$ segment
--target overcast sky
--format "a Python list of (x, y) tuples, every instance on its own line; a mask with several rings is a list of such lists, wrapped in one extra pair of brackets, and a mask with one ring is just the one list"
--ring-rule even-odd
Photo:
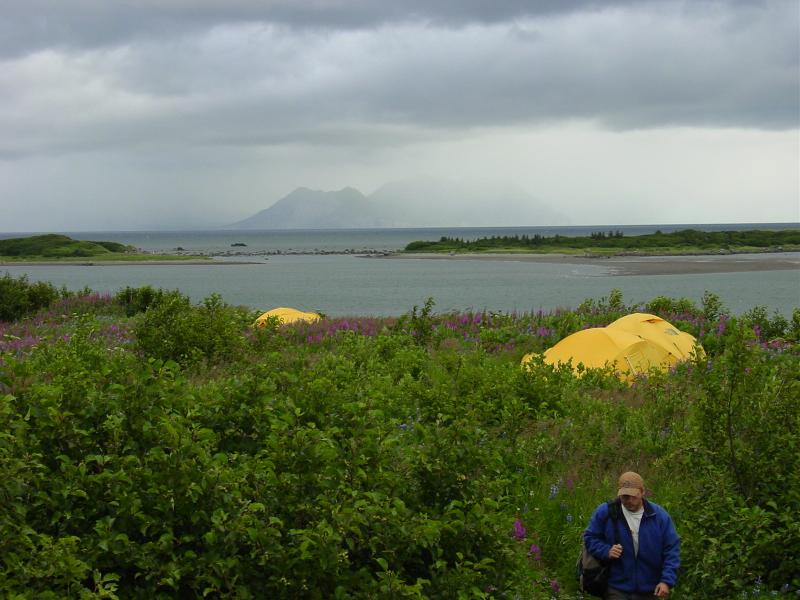
[(424, 177), (466, 182), (474, 178), (512, 183), (581, 224), (752, 222), (800, 222), (800, 9), (796, 0), (753, 1), (357, 0), (3, 0), (0, 43), (0, 232), (194, 228), (232, 223), (267, 207), (298, 186), (329, 190), (352, 186), (368, 194), (386, 182)]

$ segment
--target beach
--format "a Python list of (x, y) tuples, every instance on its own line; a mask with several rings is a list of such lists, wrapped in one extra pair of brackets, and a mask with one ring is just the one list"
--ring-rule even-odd
[(800, 252), (787, 252), (785, 253), (752, 253), (713, 255), (630, 256), (593, 257), (558, 254), (494, 254), (490, 253), (472, 254), (452, 254), (410, 253), (385, 255), (380, 258), (393, 259), (442, 260), (461, 261), (465, 260), (529, 262), (550, 264), (602, 266), (609, 269), (613, 275), (665, 275), (758, 272), (784, 270), (800, 270)]
[[(410, 260), (486, 261), (572, 265), (587, 265), (606, 268), (610, 275), (633, 276), (727, 273), (800, 270), (800, 252), (712, 254), (641, 256), (622, 255), (612, 256), (581, 256), (561, 254), (503, 253), (475, 253), (453, 254), (427, 253), (361, 253), (350, 251), (346, 252), (326, 252), (325, 255), (338, 254), (371, 259)], [(0, 262), (0, 266), (94, 267), (157, 266), (225, 266), (268, 264), (264, 256), (252, 256), (249, 261), (240, 256), (235, 259), (160, 260), (148, 261), (49, 261), (45, 262), (31, 261)], [(300, 254), (315, 255), (314, 251)]]

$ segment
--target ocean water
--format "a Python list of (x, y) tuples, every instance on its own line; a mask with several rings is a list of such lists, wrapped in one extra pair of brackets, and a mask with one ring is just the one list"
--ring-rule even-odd
[[(128, 285), (179, 289), (196, 301), (217, 292), (229, 303), (265, 310), (281, 305), (307, 310), (319, 310), (331, 316), (356, 315), (400, 315), (432, 296), (437, 311), (480, 309), (509, 312), (574, 308), (587, 298), (607, 297), (612, 289), (620, 289), (627, 303), (646, 302), (658, 296), (685, 297), (698, 303), (706, 291), (717, 294), (735, 315), (756, 306), (765, 306), (771, 313), (776, 311), (788, 317), (800, 304), (800, 270), (690, 275), (619, 276), (603, 265), (569, 265), (511, 261), (383, 259), (340, 254), (248, 256), (249, 264), (224, 264), (232, 259), (218, 258), (211, 265), (119, 265), (7, 266), (0, 269), (15, 276), (26, 275), (33, 281), (44, 280), (76, 290), (85, 287), (112, 293)], [(75, 238), (118, 241), (151, 251), (162, 251), (180, 247), (193, 252), (211, 253), (238, 250), (253, 252), (287, 252), (395, 250), (416, 239), (437, 239), (443, 235), (471, 238), (487, 235), (539, 234), (585, 235), (593, 231), (622, 230), (626, 235), (687, 228), (730, 229), (730, 225), (702, 226), (673, 226), (653, 225), (640, 227), (532, 228), (245, 232), (222, 231), (200, 232), (98, 232), (71, 234)], [(232, 243), (246, 243), (246, 248), (231, 248)], [(736, 225), (747, 230), (754, 226)]]

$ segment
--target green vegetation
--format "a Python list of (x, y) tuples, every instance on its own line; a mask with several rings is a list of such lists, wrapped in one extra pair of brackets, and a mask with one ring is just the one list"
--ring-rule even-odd
[(47, 234), (20, 238), (0, 239), (0, 255), (12, 257), (46, 257), (51, 258), (74, 257), (90, 257), (112, 253), (122, 253), (131, 251), (130, 247), (114, 242), (100, 242), (76, 240), (64, 235), (54, 234)]
[(636, 236), (624, 236), (621, 231), (597, 232), (587, 237), (555, 235), (551, 237), (536, 235), (495, 236), (473, 240), (443, 237), (438, 241), (413, 241), (405, 247), (404, 252), (513, 252), (536, 253), (583, 253), (602, 254), (617, 253), (680, 254), (717, 252), (721, 251), (736, 252), (746, 252), (776, 250), (800, 250), (800, 230), (765, 231), (761, 230), (710, 232), (687, 229), (669, 233), (659, 232)]
[(84, 261), (89, 258), (93, 261), (121, 261), (126, 262), (164, 260), (190, 260), (200, 258), (193, 256), (161, 255), (137, 253), (135, 248), (114, 242), (104, 241), (88, 241), (76, 240), (64, 235), (54, 234), (46, 234), (21, 238), (0, 239), (0, 259), (4, 262), (39, 262), (48, 261), (69, 262)]
[(7, 273), (0, 280), (0, 321), (12, 321), (39, 310), (48, 307), (59, 298), (64, 298), (75, 295), (65, 289), (59, 290), (49, 283), (45, 282), (29, 283), (27, 277), (14, 278)]
[[(54, 294), (36, 311), (0, 325), (0, 596), (10, 598), (466, 598), (575, 599), (574, 568), (581, 533), (596, 505), (613, 494), (617, 473), (631, 468), (643, 473), (650, 495), (672, 513), (682, 539), (683, 568), (674, 599), (794, 595), (800, 588), (800, 435), (800, 308), (790, 320), (758, 308), (731, 317), (718, 297), (708, 293), (699, 307), (689, 300), (658, 297), (645, 306), (626, 306), (619, 291), (569, 310), (529, 314), (476, 312), (435, 314), (432, 301), (399, 318), (328, 318), (314, 324), (251, 329), (256, 313), (224, 304), (216, 295), (195, 306), (178, 292), (129, 287), (114, 296)], [(605, 325), (633, 309), (656, 313), (701, 339), (708, 357), (625, 385), (610, 373), (596, 370), (576, 380), (568, 368), (554, 369), (540, 363), (525, 371), (518, 364), (524, 353), (541, 351), (580, 327)], [(31, 285), (18, 279), (10, 294), (26, 294)]]

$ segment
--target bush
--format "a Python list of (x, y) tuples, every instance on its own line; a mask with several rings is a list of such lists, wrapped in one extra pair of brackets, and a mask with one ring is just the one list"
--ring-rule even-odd
[(757, 344), (749, 321), (731, 319), (722, 352), (705, 363), (692, 376), (697, 392), (687, 423), (688, 428), (672, 464), (686, 476), (679, 494), (681, 528), (685, 531), (684, 552), (688, 573), (687, 594), (718, 590), (733, 594), (751, 588), (756, 580), (774, 590), (787, 586), (800, 587), (796, 558), (800, 552), (800, 529), (795, 520), (800, 507), (800, 412), (797, 401), (800, 396), (800, 362), (795, 354), (775, 351)]
[[(796, 432), (800, 426), (800, 364), (796, 345), (761, 343), (750, 319), (692, 317), (709, 341), (707, 358), (627, 384), (599, 369), (577, 378), (536, 358), (527, 370), (518, 365), (523, 351), (557, 341), (558, 332), (614, 319), (622, 304), (617, 294), (576, 311), (514, 315), (479, 313), (435, 315), (427, 304), (399, 321), (353, 318), (252, 330), (252, 316), (211, 296), (197, 306), (177, 292), (162, 292), (156, 300), (143, 295), (144, 312), (114, 321), (121, 308), (102, 302), (91, 315), (57, 314), (58, 325), (38, 324), (36, 345), (0, 356), (0, 596), (14, 598), (465, 598), (576, 599), (573, 575), (581, 534), (595, 506), (613, 494), (617, 474), (630, 468), (643, 474), (650, 497), (671, 512), (682, 539), (684, 568), (673, 598), (720, 598), (800, 589), (795, 558), (800, 552), (800, 448)], [(130, 323), (139, 337), (135, 348), (103, 332)]]
[(114, 300), (123, 306), (127, 316), (132, 316), (140, 312), (145, 312), (149, 307), (160, 303), (168, 292), (162, 289), (155, 289), (150, 286), (145, 286), (137, 288), (127, 286), (115, 294)]
[(204, 358), (212, 360), (227, 356), (237, 358), (245, 343), (245, 331), (252, 319), (249, 311), (226, 305), (219, 295), (211, 295), (198, 306), (193, 306), (188, 298), (176, 291), (163, 293), (146, 311), (134, 330), (138, 348), (148, 356), (164, 360), (173, 360), (182, 364), (189, 364)]
[(18, 278), (14, 278), (7, 272), (0, 280), (0, 321), (13, 321), (51, 305), (58, 298), (70, 295), (66, 290), (59, 290), (49, 283), (43, 282), (29, 283), (28, 278), (24, 275)]

